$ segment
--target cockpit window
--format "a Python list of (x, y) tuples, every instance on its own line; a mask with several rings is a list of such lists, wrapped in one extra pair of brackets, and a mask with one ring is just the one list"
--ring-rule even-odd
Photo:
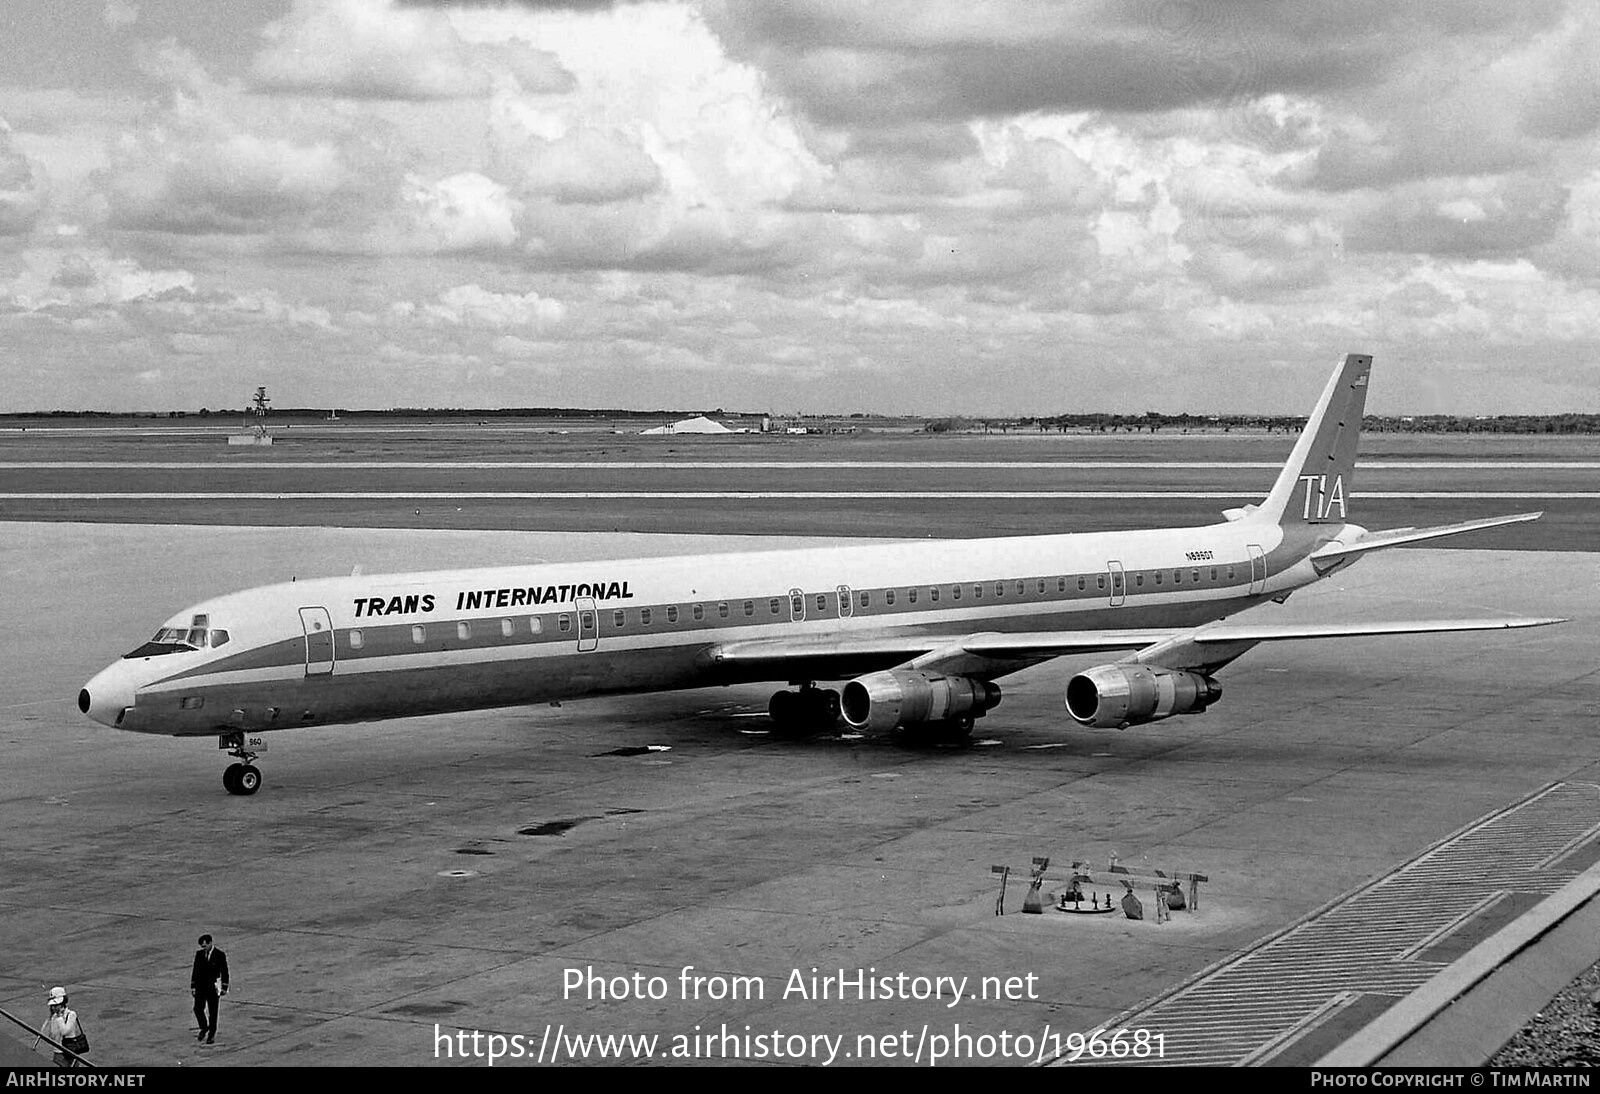
[(228, 640), (227, 631), (218, 630), (209, 632), (203, 627), (178, 628), (164, 627), (156, 632), (149, 642), (124, 655), (124, 659), (138, 658), (185, 652), (193, 652), (208, 646), (224, 644)]

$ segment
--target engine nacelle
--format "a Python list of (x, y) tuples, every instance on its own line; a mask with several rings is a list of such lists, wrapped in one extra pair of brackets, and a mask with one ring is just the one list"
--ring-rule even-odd
[(1065, 702), (1070, 717), (1083, 725), (1101, 728), (1123, 727), (1151, 722), (1175, 715), (1201, 712), (1221, 697), (1221, 685), (1206, 674), (1135, 664), (1098, 666), (1072, 677), (1068, 684)]
[(980, 716), (1000, 702), (1001, 689), (991, 682), (912, 671), (899, 670), (869, 674), (848, 682), (841, 691), (841, 712), (846, 722), (854, 728), (881, 731), (920, 723), (944, 721), (965, 716)]

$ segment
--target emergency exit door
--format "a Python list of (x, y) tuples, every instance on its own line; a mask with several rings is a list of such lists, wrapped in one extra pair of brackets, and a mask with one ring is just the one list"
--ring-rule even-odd
[(1123, 566), (1119, 561), (1111, 560), (1107, 565), (1110, 581), (1110, 606), (1120, 606), (1124, 603), (1126, 594), (1126, 580)]
[(589, 597), (575, 598), (574, 604), (578, 620), (578, 648), (581, 653), (596, 650), (598, 642), (598, 613), (596, 601)]
[(1250, 595), (1261, 594), (1264, 590), (1267, 574), (1267, 565), (1263, 549), (1260, 545), (1251, 544), (1247, 546), (1250, 562), (1250, 583), (1248, 591)]

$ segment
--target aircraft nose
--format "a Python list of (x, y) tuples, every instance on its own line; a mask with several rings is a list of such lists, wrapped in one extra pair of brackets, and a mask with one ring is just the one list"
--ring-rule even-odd
[(134, 704), (134, 685), (120, 665), (113, 665), (98, 674), (85, 684), (78, 695), (78, 704), (80, 711), (99, 723), (115, 728), (119, 723), (124, 710)]

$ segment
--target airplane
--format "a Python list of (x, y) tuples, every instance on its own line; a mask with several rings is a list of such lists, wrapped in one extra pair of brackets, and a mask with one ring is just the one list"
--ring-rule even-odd
[(1210, 526), (923, 542), (330, 578), (275, 584), (205, 600), (168, 619), (153, 637), (87, 681), (77, 700), (82, 714), (119, 730), (178, 736), (215, 736), (233, 758), (222, 780), (233, 795), (258, 791), (265, 731), (622, 694), (768, 681), (795, 684), (772, 695), (768, 711), (777, 731), (800, 734), (842, 721), (856, 730), (909, 732), (960, 740), (1001, 701), (999, 678), (1062, 655), (1130, 651), (1119, 659), (1072, 675), (1065, 688), (1065, 712), (1084, 727), (1122, 728), (1204, 711), (1222, 696), (1216, 673), (1259, 642), (1530, 627), (1562, 620), (1524, 617), (1309, 625), (1218, 621), (1321, 580), (1375, 550), (1539, 518), (1539, 512), (1375, 533), (1346, 520), (1372, 357), (1349, 353), (1338, 364), (1264, 502), (1228, 511)]

